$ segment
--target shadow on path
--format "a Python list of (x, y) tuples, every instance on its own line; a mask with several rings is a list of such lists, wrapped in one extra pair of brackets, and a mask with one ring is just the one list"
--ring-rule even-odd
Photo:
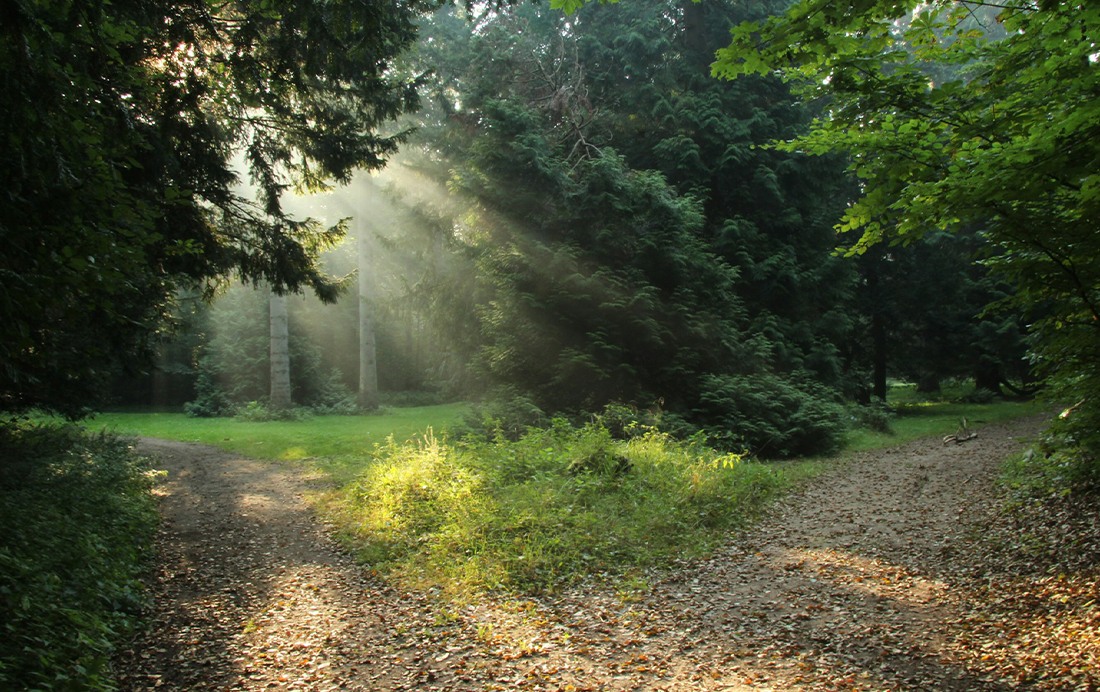
[(990, 481), (1001, 459), (1019, 447), (1018, 436), (1039, 430), (1038, 423), (985, 428), (979, 440), (954, 448), (929, 440), (862, 456), (778, 507), (766, 520), (707, 561), (659, 577), (648, 590), (582, 588), (538, 599), (489, 599), (460, 606), (386, 587), (337, 549), (302, 501), (303, 482), (294, 472), (206, 447), (149, 439), (140, 440), (140, 451), (157, 457), (168, 475), (162, 486), (161, 562), (153, 584), (152, 625), (118, 660), (122, 690), (490, 690), (977, 690), (993, 692), (1020, 688), (1010, 679), (984, 672), (957, 650), (955, 626), (967, 596), (954, 582), (952, 555), (965, 543), (967, 526), (986, 509)]

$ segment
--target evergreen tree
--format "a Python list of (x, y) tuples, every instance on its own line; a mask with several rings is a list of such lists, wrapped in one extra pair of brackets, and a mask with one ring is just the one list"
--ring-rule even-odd
[(806, 128), (813, 111), (797, 101), (783, 82), (770, 76), (723, 84), (709, 76), (715, 50), (729, 42), (729, 28), (742, 21), (761, 19), (786, 3), (678, 2), (643, 0), (613, 6), (593, 5), (580, 10), (573, 21), (583, 30), (579, 40), (592, 102), (614, 104), (600, 124), (607, 130), (597, 138), (613, 142), (633, 168), (660, 170), (682, 194), (690, 194), (702, 201), (705, 221), (700, 233), (713, 251), (739, 270), (736, 291), (746, 306), (750, 331), (769, 344), (772, 366), (787, 372), (807, 371), (812, 378), (839, 387), (844, 369), (838, 351), (854, 326), (849, 307), (856, 281), (853, 263), (832, 253), (838, 241), (833, 226), (852, 193), (840, 162), (772, 151), (760, 146), (772, 140), (791, 138)]
[(471, 201), (457, 231), (475, 258), (479, 282), (477, 304), (481, 344), (473, 365), (487, 383), (506, 384), (548, 412), (594, 410), (614, 400), (648, 406), (661, 402), (696, 428), (703, 426), (732, 446), (743, 445), (775, 457), (830, 447), (837, 429), (832, 394), (805, 368), (805, 352), (786, 359), (767, 334), (751, 326), (758, 316), (749, 314), (738, 288), (745, 285), (741, 269), (715, 253), (704, 199), (671, 186), (662, 172), (638, 168), (609, 144), (615, 118), (629, 119), (628, 111), (618, 112), (624, 94), (594, 97), (581, 39), (587, 23), (531, 7), (488, 14), (465, 26), (449, 13), (424, 31), (433, 38), (421, 52), (440, 61), (432, 94), (434, 127), (427, 127), (426, 170), (441, 161), (452, 188)]
[[(0, 183), (7, 194), (0, 226), (0, 382), (0, 409), (13, 412), (40, 405), (77, 417), (99, 398), (111, 369), (145, 363), (177, 286), (211, 286), (234, 272), (253, 282), (270, 282), (279, 292), (311, 288), (331, 300), (337, 288), (317, 267), (317, 255), (341, 230), (290, 218), (281, 208), (280, 195), (290, 185), (318, 186), (326, 180), (345, 180), (356, 167), (379, 168), (405, 135), (379, 131), (416, 104), (415, 81), (398, 76), (390, 67), (395, 57), (415, 40), (414, 18), (429, 5), (420, 2), (380, 3), (373, 0), (292, 3), (286, 0), (58, 2), (15, 0), (4, 4), (0, 26)], [(234, 155), (240, 154), (261, 196), (254, 204), (234, 193)]]

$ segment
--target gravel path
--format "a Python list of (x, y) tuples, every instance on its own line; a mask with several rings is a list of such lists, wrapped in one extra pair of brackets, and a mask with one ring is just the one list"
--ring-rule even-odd
[[(486, 600), (459, 606), (428, 595), (390, 588), (338, 549), (302, 500), (309, 481), (279, 466), (249, 460), (212, 448), (152, 439), (140, 440), (141, 452), (156, 456), (167, 475), (160, 488), (164, 518), (150, 627), (116, 661), (122, 690), (714, 690), (971, 690), (1060, 689), (1019, 671), (1034, 671), (1019, 658), (1036, 653), (974, 623), (985, 612), (974, 599), (994, 599), (997, 593), (972, 587), (983, 566), (969, 562), (967, 547), (992, 501), (991, 482), (1000, 461), (1041, 428), (1038, 420), (984, 428), (976, 440), (947, 447), (935, 439), (859, 456), (777, 507), (769, 517), (709, 560), (655, 576), (644, 588), (580, 588), (540, 599)], [(1087, 668), (1072, 683), (1087, 691), (1097, 680)], [(1096, 636), (1100, 622), (1085, 622), (1085, 635)]]

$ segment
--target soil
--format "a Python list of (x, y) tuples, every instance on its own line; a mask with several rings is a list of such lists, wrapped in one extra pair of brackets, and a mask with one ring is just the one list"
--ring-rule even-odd
[(1095, 571), (1069, 575), (999, 573), (981, 547), (998, 501), (993, 481), (1001, 461), (1042, 428), (1039, 420), (983, 428), (977, 438), (958, 445), (931, 439), (855, 457), (789, 498), (710, 558), (624, 584), (594, 584), (539, 598), (485, 598), (464, 605), (386, 584), (341, 550), (302, 499), (314, 481), (280, 465), (249, 460), (214, 448), (144, 438), (138, 443), (167, 473), (159, 489), (164, 520), (159, 540), (160, 559), (151, 586), (150, 626), (119, 655), (116, 668), (122, 690), (778, 690), (987, 690), (1100, 688), (1100, 618)]

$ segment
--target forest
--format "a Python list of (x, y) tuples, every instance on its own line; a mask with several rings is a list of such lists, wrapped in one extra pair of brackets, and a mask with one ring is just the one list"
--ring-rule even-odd
[[(364, 380), (359, 357), (360, 301), (371, 305), (379, 390), (478, 401), (518, 419), (504, 423), (517, 428), (559, 415), (578, 418), (612, 404), (662, 412), (666, 424), (681, 433), (703, 432), (731, 447), (772, 458), (827, 451), (836, 446), (845, 406), (887, 399), (887, 379), (915, 382), (922, 392), (938, 392), (943, 381), (969, 380), (991, 396), (1031, 394), (1039, 388), (1026, 343), (1030, 315), (1013, 301), (1019, 291), (1010, 278), (989, 268), (1004, 252), (986, 243), (978, 221), (956, 230), (923, 229), (920, 240), (846, 255), (837, 248), (854, 242), (835, 228), (857, 198), (857, 184), (842, 156), (804, 156), (767, 146), (800, 136), (820, 110), (778, 77), (746, 77), (728, 84), (710, 76), (710, 65), (733, 25), (761, 18), (735, 6), (693, 5), (683, 21), (670, 7), (634, 3), (627, 7), (594, 6), (574, 15), (529, 5), (481, 16), (446, 7), (421, 27), (419, 44), (399, 64), (410, 75), (423, 75), (421, 110), (399, 122), (414, 132), (385, 170), (314, 196), (283, 195), (283, 206), (299, 218), (349, 219), (349, 240), (318, 257), (332, 276), (358, 275), (359, 291), (346, 290), (329, 309), (307, 295), (289, 298), (289, 363), (293, 402), (309, 407), (352, 403)], [(211, 305), (192, 293), (177, 300), (178, 334), (164, 342), (158, 368), (177, 389), (152, 393), (199, 415), (225, 414), (271, 395), (268, 297), (239, 282)], [(115, 389), (135, 404), (154, 403), (130, 378)]]
[[(294, 465), (325, 480), (309, 502), (347, 551), (387, 583), (463, 603), (627, 582), (617, 593), (656, 593), (654, 571), (709, 557), (780, 498), (862, 451), (932, 437), (938, 450), (984, 445), (982, 426), (1042, 418), (1022, 448), (977, 452), (1002, 513), (987, 513), (990, 541), (937, 556), (960, 574), (957, 551), (968, 550), (982, 571), (1002, 562), (1014, 589), (1060, 574), (1081, 641), (1100, 641), (1096, 600), (1100, 419), (1100, 8), (1073, 1), (583, 0), (480, 3), (247, 0), (13, 2), (0, 10), (3, 166), (0, 275), (0, 686), (15, 689), (144, 689), (125, 650), (156, 622), (147, 580), (157, 558), (158, 488), (176, 477), (129, 435), (204, 442), (235, 453)], [(943, 689), (975, 689), (977, 669), (1032, 689), (1097, 689), (1096, 670), (1052, 662), (1067, 649), (1048, 631), (1042, 663), (976, 658)], [(481, 647), (500, 642), (484, 624), (472, 626)], [(211, 684), (174, 672), (169, 689)], [(985, 577), (967, 572), (960, 593)], [(563, 678), (547, 689), (586, 688)]]

